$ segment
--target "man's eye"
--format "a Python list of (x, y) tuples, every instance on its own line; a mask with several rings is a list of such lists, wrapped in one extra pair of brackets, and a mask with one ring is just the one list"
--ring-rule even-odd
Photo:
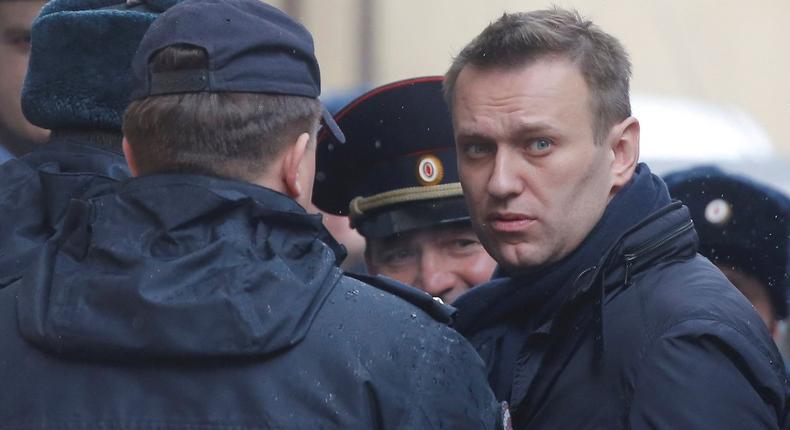
[(7, 34), (5, 38), (5, 43), (11, 46), (20, 52), (29, 52), (31, 47), (31, 37), (29, 33), (14, 33), (10, 34)]
[(473, 143), (465, 145), (464, 150), (465, 153), (468, 157), (475, 158), (481, 157), (491, 152), (490, 145), (487, 145), (479, 143)]
[(482, 246), (477, 238), (473, 239), (459, 238), (451, 241), (446, 244), (446, 249), (450, 251), (454, 255), (461, 257), (468, 255), (472, 255), (482, 249)]
[(381, 260), (384, 264), (391, 265), (398, 265), (409, 264), (416, 254), (416, 253), (412, 251), (407, 249), (401, 250), (395, 250), (387, 253), (383, 255)]
[(454, 241), (454, 246), (457, 248), (462, 249), (467, 248), (478, 245), (480, 243), (476, 240), (464, 239), (458, 239)]
[(539, 138), (531, 141), (528, 146), (528, 150), (533, 153), (544, 153), (551, 149), (553, 143), (551, 140), (543, 138)]

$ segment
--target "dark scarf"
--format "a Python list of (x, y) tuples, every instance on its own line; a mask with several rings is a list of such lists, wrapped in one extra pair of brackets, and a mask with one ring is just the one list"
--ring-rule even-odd
[(670, 203), (670, 198), (662, 180), (652, 174), (646, 164), (639, 164), (631, 181), (617, 193), (608, 205), (601, 219), (578, 248), (563, 259), (536, 272), (524, 276), (510, 277), (500, 271), (491, 282), (472, 289), (453, 303), (458, 310), (454, 326), (460, 332), (474, 341), (476, 334), (494, 328), (489, 336), (504, 337), (501, 348), (493, 358), (497, 363), (486, 363), (499, 369), (491, 382), (498, 396), (507, 397), (510, 390), (503, 385), (509, 385), (515, 361), (525, 338), (531, 331), (553, 318), (567, 300), (575, 295), (583, 282), (579, 282), (604, 264), (610, 250), (620, 239), (624, 233), (654, 212)]

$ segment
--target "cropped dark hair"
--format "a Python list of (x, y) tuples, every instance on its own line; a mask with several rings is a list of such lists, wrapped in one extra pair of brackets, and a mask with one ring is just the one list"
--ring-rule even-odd
[[(302, 133), (308, 132), (314, 140), (322, 107), (319, 101), (306, 97), (251, 93), (220, 93), (202, 92), (196, 93), (152, 96), (132, 102), (124, 115), (123, 131), (133, 151), (138, 169), (141, 174), (164, 172), (198, 173), (243, 180), (253, 180), (265, 171), (270, 160), (277, 156)], [(153, 72), (167, 72), (208, 68), (208, 57), (204, 49), (190, 45), (180, 44), (165, 48), (154, 55), (148, 68)]]
[(629, 82), (631, 75), (631, 65), (626, 51), (617, 39), (603, 31), (590, 21), (583, 18), (575, 11), (554, 8), (524, 13), (505, 14), (486, 28), (457, 55), (445, 76), (445, 96), (449, 106), (453, 105), (457, 79), (463, 68), (470, 64), (479, 68), (511, 68), (522, 67), (542, 58), (556, 56), (569, 59), (577, 65), (590, 91), (590, 108), (594, 115), (594, 129), (597, 143), (602, 143), (610, 127), (630, 116)]

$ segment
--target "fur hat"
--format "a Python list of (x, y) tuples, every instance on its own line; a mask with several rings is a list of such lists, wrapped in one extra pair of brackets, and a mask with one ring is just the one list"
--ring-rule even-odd
[(715, 263), (733, 267), (758, 279), (766, 288), (778, 319), (786, 318), (788, 311), (787, 301), (790, 282), (790, 199), (779, 191), (745, 177), (728, 173), (711, 166), (701, 166), (667, 175), (664, 179), (672, 196), (682, 201), (689, 209), (700, 240), (699, 252)]
[(145, 32), (156, 16), (180, 0), (51, 0), (42, 10), (32, 27), (32, 44), (28, 70), (22, 93), (22, 106), (24, 114), (31, 123), (47, 129), (96, 129), (120, 131), (124, 112), (129, 102), (132, 88), (132, 59)]

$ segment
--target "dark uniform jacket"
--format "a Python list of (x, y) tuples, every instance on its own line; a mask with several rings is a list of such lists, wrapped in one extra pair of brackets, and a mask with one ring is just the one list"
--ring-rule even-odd
[(324, 229), (319, 215), (309, 215), (289, 197), (254, 185), (200, 176), (154, 175), (119, 184), (115, 193), (71, 203), (61, 226), (20, 281), (0, 291), (0, 382), (0, 428), (14, 429), (495, 429), (499, 408), (487, 383), (483, 362), (465, 339), (437, 319), (448, 320), (448, 309), (421, 292), (412, 302), (343, 275), (337, 266), (338, 255), (345, 252)]
[(564, 260), (529, 277), (497, 279), (462, 296), (453, 304), (459, 308), (457, 328), (470, 339), (486, 362), (497, 397), (509, 401), (516, 429), (775, 429), (787, 426), (788, 398), (782, 360), (762, 321), (749, 303), (708, 260), (696, 254), (697, 238), (687, 209), (678, 202), (670, 202), (664, 184), (642, 165), (633, 181), (612, 199), (601, 221), (577, 250)]
[(62, 139), (54, 138), (48, 144), (31, 153), (0, 165), (0, 289), (18, 279), (21, 273), (31, 262), (36, 252), (52, 234), (70, 199), (81, 196), (89, 190), (98, 190), (105, 184), (130, 177), (123, 154), (73, 139)]

